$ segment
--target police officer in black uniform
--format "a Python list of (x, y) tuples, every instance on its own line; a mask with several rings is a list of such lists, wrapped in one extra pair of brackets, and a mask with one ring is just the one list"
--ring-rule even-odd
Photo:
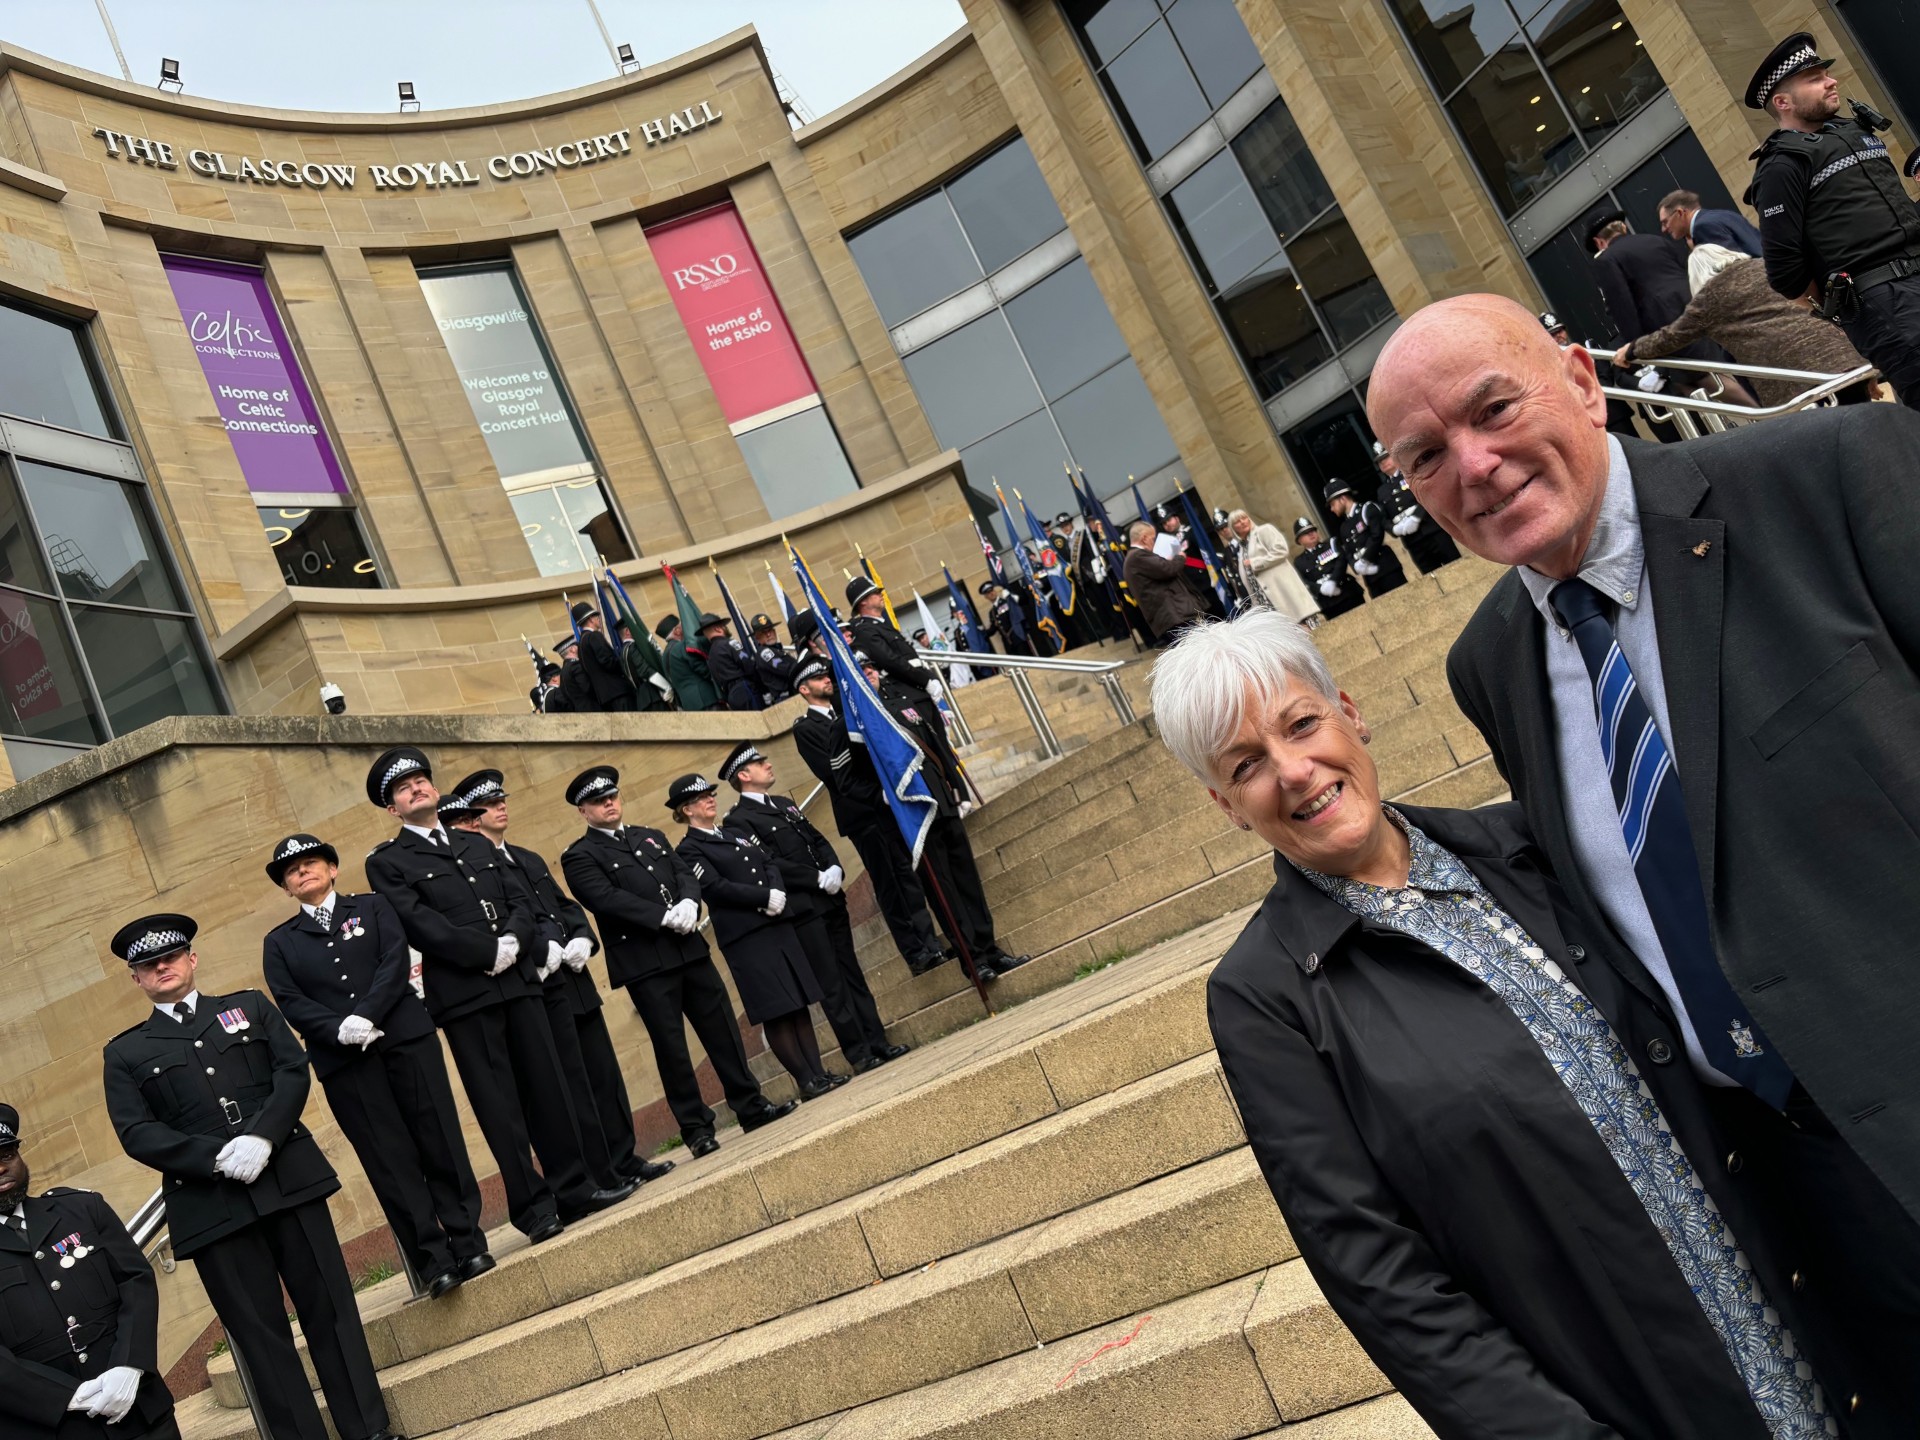
[(388, 1419), (326, 1198), (340, 1188), (336, 1174), (299, 1118), (310, 1089), (308, 1058), (278, 1009), (258, 990), (203, 996), (196, 987), (195, 921), (183, 914), (143, 916), (121, 928), (109, 943), (153, 1006), (145, 1021), (110, 1040), (102, 1052), (106, 1111), (128, 1156), (162, 1173), (168, 1227), (175, 1255), (191, 1259), (230, 1341), (249, 1369), (274, 1440), (324, 1440), (326, 1433), (290, 1329), (281, 1291), (290, 1296), (340, 1440), (389, 1437)]
[(542, 855), (505, 840), (509, 817), (503, 773), (485, 768), (462, 779), (454, 788), (454, 797), (467, 814), (456, 824), (495, 845), (506, 877), (520, 885), (522, 899), (534, 913), (536, 966), (551, 1029), (579, 1126), (590, 1171), (603, 1186), (627, 1177), (644, 1183), (668, 1173), (672, 1164), (654, 1164), (637, 1154), (632, 1104), (604, 1017), (604, 1001), (586, 963), (599, 946), (584, 909), (560, 887)]
[(750, 633), (750, 658), (764, 701), (770, 705), (792, 696), (791, 675), (798, 662), (797, 657), (788, 653), (778, 640), (778, 627), (770, 615), (763, 612), (754, 615), (749, 621)]
[(393, 907), (378, 894), (342, 895), (335, 890), (339, 860), (334, 847), (309, 834), (294, 834), (276, 844), (265, 867), (268, 877), (300, 903), (295, 915), (266, 934), (261, 965), (268, 987), (289, 1023), (303, 1039), (330, 1108), (356, 1154), (408, 1265), (435, 1299), (495, 1267), (480, 1222), (482, 1201), (467, 1153), (435, 1025), (410, 983), (411, 962), (405, 934)]
[(152, 1269), (104, 1198), (91, 1191), (55, 1186), (39, 1197), (30, 1194), (31, 1170), (21, 1149), (20, 1118), (14, 1106), (0, 1104), (0, 1315), (0, 1431), (12, 1440), (179, 1440), (171, 1396), (157, 1370), (157, 1289)]
[(984, 598), (990, 596), (984, 631), (988, 637), (999, 635), (1002, 649), (1007, 655), (1032, 655), (1036, 653), (1024, 612), (1009, 589), (996, 580), (988, 579), (980, 583), (979, 594)]
[(1414, 496), (1410, 486), (1382, 443), (1373, 441), (1373, 452), (1381, 480), (1377, 502), (1389, 518), (1389, 530), (1399, 538), (1420, 572), (1429, 573), (1459, 558), (1459, 552), (1454, 542), (1430, 517)]
[(543, 658), (536, 661), (537, 677), (536, 685), (529, 690), (529, 698), (532, 712), (536, 714), (557, 713), (563, 706), (555, 706), (549, 703), (561, 700), (560, 687), (561, 666)]
[(1858, 119), (1841, 118), (1838, 88), (1810, 33), (1800, 32), (1781, 42), (1758, 66), (1744, 99), (1748, 107), (1768, 112), (1778, 128), (1751, 157), (1758, 163), (1745, 201), (1758, 212), (1765, 268), (1771, 288), (1793, 300), (1812, 292), (1861, 355), (1873, 363), (1907, 406), (1920, 409), (1920, 211), (1906, 193), (1885, 142), (1874, 131), (1885, 123), (1869, 110)]
[(599, 922), (611, 984), (625, 987), (648, 1033), (664, 1094), (691, 1155), (698, 1158), (717, 1150), (714, 1113), (703, 1100), (685, 1037), (685, 1024), (693, 1025), (743, 1131), (753, 1130), (793, 1112), (798, 1102), (770, 1103), (750, 1072), (731, 1002), (699, 931), (700, 885), (661, 830), (624, 823), (617, 768), (602, 765), (584, 771), (568, 785), (564, 798), (578, 809), (589, 828), (562, 854), (562, 867), (571, 891)]
[(571, 607), (570, 615), (579, 633), (578, 663), (593, 699), (592, 709), (598, 712), (615, 713), (633, 712), (638, 708), (633, 682), (604, 628), (604, 616), (588, 601), (579, 601)]
[(561, 671), (558, 682), (558, 693), (548, 697), (546, 708), (549, 713), (596, 713), (601, 709), (595, 698), (592, 684), (580, 660), (580, 640), (569, 632), (557, 640), (554, 647), (561, 660)]
[(918, 694), (923, 700), (932, 698), (930, 686), (938, 682), (934, 667), (915, 655), (911, 644), (887, 618), (884, 595), (880, 587), (862, 574), (850, 580), (846, 588), (846, 596), (852, 617), (850, 625), (854, 645), (866, 654), (874, 666), (897, 683)]
[(717, 773), (743, 797), (724, 818), (723, 830), (754, 838), (775, 864), (787, 897), (787, 911), (794, 921), (821, 994), (821, 1004), (851, 1070), (860, 1074), (905, 1053), (907, 1047), (890, 1044), (857, 955), (843, 887), (845, 873), (831, 844), (790, 797), (769, 793), (775, 781), (774, 764), (749, 741), (743, 741), (730, 752)]
[(421, 952), (426, 1005), (448, 1042), (478, 1123), (501, 1172), (511, 1221), (536, 1244), (557, 1236), (568, 1223), (631, 1195), (634, 1181), (596, 1189), (590, 1180), (535, 973), (534, 916), (502, 873), (495, 849), (480, 837), (440, 826), (428, 758), (414, 747), (396, 747), (379, 756), (366, 778), (368, 799), (403, 821), (399, 834), (376, 847), (365, 860), (369, 883), (396, 909), (411, 946)]
[(1405, 585), (1406, 577), (1398, 556), (1387, 542), (1388, 524), (1385, 513), (1377, 503), (1359, 499), (1353, 486), (1344, 481), (1334, 480), (1325, 487), (1324, 499), (1340, 524), (1339, 541), (1341, 551), (1355, 574), (1363, 580), (1370, 600)]
[(1365, 593), (1350, 572), (1348, 560), (1337, 541), (1324, 539), (1315, 523), (1307, 517), (1299, 517), (1293, 525), (1294, 540), (1302, 547), (1301, 553), (1293, 557), (1292, 564), (1315, 599), (1324, 618), (1331, 619), (1364, 603)]

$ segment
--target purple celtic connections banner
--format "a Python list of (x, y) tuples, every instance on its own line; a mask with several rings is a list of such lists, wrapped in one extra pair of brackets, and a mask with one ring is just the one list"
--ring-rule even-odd
[(299, 369), (262, 273), (246, 268), (163, 255), (162, 260), (180, 310), (250, 491), (257, 495), (346, 493), (346, 483)]

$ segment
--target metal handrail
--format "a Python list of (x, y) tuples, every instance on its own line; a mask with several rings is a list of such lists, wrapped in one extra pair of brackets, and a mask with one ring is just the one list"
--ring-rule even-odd
[[(1115, 672), (1125, 668), (1127, 661), (1069, 660), (1062, 657), (1018, 656), (979, 652), (913, 647), (917, 657), (948, 667), (959, 665), (1008, 672), (1008, 679), (1048, 759), (1061, 758), (1065, 753), (1032, 685), (1028, 671), (1040, 670), (1092, 675), (1099, 681), (1122, 727), (1137, 723), (1138, 716)], [(948, 699), (952, 701), (953, 687), (948, 686)]]
[[(1603, 394), (1610, 399), (1625, 402), (1652, 423), (1672, 423), (1688, 438), (1696, 438), (1703, 432), (1693, 416), (1705, 417), (1709, 430), (1724, 431), (1728, 421), (1745, 424), (1798, 412), (1824, 402), (1838, 392), (1879, 374), (1873, 364), (1863, 364), (1840, 374), (1795, 369), (1667, 357), (1648, 357), (1643, 363), (1670, 370), (1694, 372), (1708, 377), (1727, 376), (1815, 382), (1786, 401), (1773, 406), (1753, 407), (1731, 404), (1699, 394), (1681, 395), (1603, 385)], [(1589, 342), (1580, 348), (1604, 358), (1615, 352)]]

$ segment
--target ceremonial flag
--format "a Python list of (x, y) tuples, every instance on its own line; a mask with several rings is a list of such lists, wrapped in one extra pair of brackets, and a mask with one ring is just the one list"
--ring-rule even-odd
[[(1112, 522), (1088, 482), (1083, 489), (1085, 478), (1083, 471), (1079, 481), (1069, 474), (1083, 520), (1087, 521), (1089, 542), (1104, 549), (1101, 570), (1111, 603), (1121, 614), (1124, 623), (1124, 607), (1129, 597), (1125, 595), (1125, 584), (1121, 568), (1124, 560), (1125, 546), (1117, 543)], [(1103, 528), (1099, 536), (1093, 535), (1091, 527), (1096, 520)]]
[(699, 624), (701, 612), (671, 566), (663, 564), (661, 570), (670, 583), (682, 632), (682, 638), (688, 645), (697, 649)]
[[(1067, 566), (1067, 558), (1056, 553), (1056, 562), (1060, 567), (1060, 574), (1049, 570), (1044, 572), (1051, 586), (1055, 605), (1062, 616), (1073, 615), (1077, 598), (1075, 585)], [(1031, 536), (1043, 551), (1051, 548), (1052, 542), (1044, 527), (1016, 488), (1016, 497), (1022, 505), (1023, 514)]]
[(969, 598), (961, 591), (947, 566), (943, 562), (943, 570), (949, 594), (951, 608), (960, 621), (968, 643), (969, 651), (975, 653), (991, 653), (991, 648), (978, 621)]
[(604, 635), (617, 654), (622, 647), (616, 623), (618, 617), (612, 605), (607, 591), (598, 577), (592, 577), (595, 604), (601, 615)]
[(727, 615), (732, 624), (737, 644), (744, 647), (750, 644), (750, 632), (747, 621), (734, 599), (724, 579), (713, 560), (709, 556), (709, 566), (719, 588)]
[(766, 572), (770, 584), (776, 594), (778, 605), (782, 613), (782, 620), (790, 622), (798, 613), (787, 593), (777, 580), (769, 564)]
[(664, 659), (654, 642), (653, 633), (642, 618), (616, 575), (609, 568), (605, 573), (608, 597), (628, 626), (629, 642), (622, 654), (627, 671), (636, 686), (652, 686), (669, 704), (674, 701), (674, 693), (665, 673)]
[(856, 541), (856, 552), (863, 572), (868, 579), (881, 590), (884, 607), (889, 621), (896, 630), (902, 630), (896, 611), (887, 593), (885, 584), (879, 575), (876, 567), (866, 556)]
[(1202, 523), (1202, 517), (1193, 495), (1176, 479), (1178, 494), (1198, 543), (1201, 556), (1206, 565), (1209, 580), (1222, 603), (1223, 611), (1230, 616), (1234, 613), (1234, 604), (1231, 593), (1221, 575), (1221, 569), (1213, 539), (1208, 526)]
[[(1037, 628), (1047, 636), (1053, 647), (1049, 653), (1057, 655), (1065, 649), (1064, 639), (1053, 616), (1048, 587), (1042, 586), (1036, 576), (1031, 556), (1016, 540), (1012, 545), (1012, 550), (1018, 560), (1023, 577), (1036, 602), (1037, 612)], [(994, 484), (1008, 536), (1018, 535), (1005, 497), (996, 480)]]
[(1153, 517), (1143, 499), (1136, 483), (1129, 477), (1130, 487), (1138, 509), (1140, 520), (1146, 523), (1151, 527), (1158, 529)]
[(837, 707), (844, 719), (850, 739), (865, 746), (891, 811), (916, 866), (921, 860), (927, 833), (937, 814), (937, 804), (921, 771), (925, 757), (918, 743), (887, 711), (851, 654), (828, 605), (800, 554), (790, 544), (788, 548), (804, 602), (819, 622), (819, 633), (834, 673)]

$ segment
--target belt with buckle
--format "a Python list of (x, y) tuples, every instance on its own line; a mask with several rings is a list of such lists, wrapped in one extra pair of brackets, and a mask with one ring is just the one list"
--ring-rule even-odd
[(219, 1098), (218, 1102), (225, 1120), (230, 1129), (237, 1129), (245, 1120), (238, 1103), (223, 1096)]
[(1853, 284), (1856, 293), (1863, 293), (1868, 290), (1901, 279), (1920, 274), (1920, 253), (1912, 252), (1895, 257), (1889, 261), (1854, 275)]

